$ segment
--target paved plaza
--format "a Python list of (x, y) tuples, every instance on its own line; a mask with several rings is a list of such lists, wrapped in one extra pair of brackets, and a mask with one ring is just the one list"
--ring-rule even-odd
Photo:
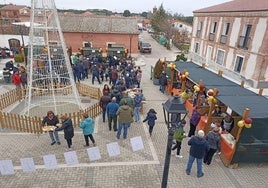
[[(66, 145), (62, 132), (60, 133), (61, 145), (55, 145), (51, 146), (49, 137), (47, 133), (36, 135), (16, 132), (4, 129), (0, 130), (0, 160), (11, 160), (15, 169), (15, 174), (9, 175), (0, 175), (0, 188), (62, 188), (60, 187), (80, 188), (88, 187), (93, 188), (156, 188), (161, 187), (165, 157), (167, 140), (167, 130), (164, 120), (162, 105), (169, 97), (159, 91), (159, 87), (154, 85), (150, 79), (150, 65), (154, 64), (155, 60), (151, 61), (147, 59), (148, 65), (141, 67), (143, 72), (142, 85), (143, 92), (146, 99), (144, 106), (144, 113), (141, 119), (144, 119), (145, 114), (150, 108), (154, 108), (157, 112), (157, 119), (152, 138), (149, 138), (148, 128), (147, 124), (141, 122), (133, 123), (130, 128), (127, 139), (116, 140), (116, 133), (108, 130), (108, 123), (103, 123), (101, 118), (96, 118), (94, 138), (101, 154), (101, 159), (96, 161), (90, 161), (87, 152), (87, 148), (83, 148), (84, 138), (80, 128), (75, 128), (75, 134), (73, 141), (74, 150), (78, 157), (79, 165), (67, 166), (65, 160), (64, 156)], [(216, 154), (210, 166), (203, 165), (203, 170), (205, 175), (201, 178), (197, 178), (196, 173), (196, 163), (194, 163), (191, 174), (187, 175), (185, 171), (189, 153), (187, 143), (188, 139), (183, 139), (181, 153), (184, 157), (181, 159), (171, 155), (170, 168), (168, 178), (168, 187), (173, 188), (183, 187), (190, 188), (203, 188), (208, 187), (231, 188), (264, 188), (268, 187), (268, 164), (239, 164), (237, 169), (226, 168)], [(32, 173), (23, 172), (20, 160), (22, 158), (33, 158), (36, 169), (36, 171)], [(51, 170), (47, 170), (44, 165), (43, 156), (53, 154), (56, 156), (58, 165), (57, 169)], [(117, 142), (120, 148), (120, 155), (113, 157), (109, 157), (107, 150), (107, 143)], [(130, 141), (131, 138), (140, 136), (142, 138), (144, 149), (139, 151), (133, 152)], [(1, 93), (13, 87), (12, 85), (1, 85)], [(82, 82), (90, 85), (91, 80), (89, 79)], [(188, 119), (187, 120), (186, 132), (188, 132), (189, 128)], [(102, 88), (105, 82), (101, 85), (94, 85)]]

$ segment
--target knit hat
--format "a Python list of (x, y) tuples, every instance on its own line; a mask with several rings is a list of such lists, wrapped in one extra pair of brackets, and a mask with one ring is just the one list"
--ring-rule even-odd
[(200, 138), (204, 137), (205, 134), (203, 130), (199, 130), (198, 133), (198, 137), (202, 137)]

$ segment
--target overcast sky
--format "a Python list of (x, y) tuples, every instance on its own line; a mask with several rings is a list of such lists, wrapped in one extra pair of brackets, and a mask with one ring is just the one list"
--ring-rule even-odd
[[(165, 10), (173, 14), (176, 13), (180, 14), (181, 12), (185, 16), (191, 16), (193, 15), (192, 11), (219, 4), (230, 1), (232, 0), (55, 0), (57, 9), (76, 9), (80, 10), (91, 9), (106, 9), (115, 12), (115, 11), (119, 13), (125, 11), (123, 10), (128, 10), (132, 13), (140, 13), (150, 11), (155, 7), (158, 8), (162, 3)], [(30, 6), (32, 0), (0, 0), (0, 4), (7, 4), (12, 3), (18, 5), (25, 5)], [(45, 1), (51, 1), (49, 0), (42, 0)]]

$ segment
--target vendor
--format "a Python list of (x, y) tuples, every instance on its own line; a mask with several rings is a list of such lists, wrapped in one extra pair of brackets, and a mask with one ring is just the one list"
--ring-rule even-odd
[(215, 109), (212, 114), (212, 116), (217, 117), (221, 117), (222, 115), (221, 107), (217, 105), (215, 105)]
[(232, 117), (228, 115), (226, 115), (223, 120), (222, 119), (221, 126), (223, 131), (228, 131), (226, 132), (230, 133), (234, 126), (234, 121)]

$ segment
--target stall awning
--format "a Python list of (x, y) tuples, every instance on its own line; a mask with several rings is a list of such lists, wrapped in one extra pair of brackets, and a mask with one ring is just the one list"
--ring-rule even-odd
[(235, 83), (208, 70), (194, 63), (190, 62), (176, 62), (176, 68), (181, 71), (186, 70), (189, 72), (189, 77), (193, 82), (198, 83), (201, 78), (204, 84), (207, 89), (211, 89), (218, 88), (219, 92), (216, 98), (217, 98), (223, 103), (228, 106), (234, 111), (242, 117), (245, 107), (250, 109), (250, 118), (259, 118), (268, 119), (268, 111), (266, 110), (268, 106), (268, 99), (263, 96), (260, 96), (252, 91), (242, 87), (236, 83)]

